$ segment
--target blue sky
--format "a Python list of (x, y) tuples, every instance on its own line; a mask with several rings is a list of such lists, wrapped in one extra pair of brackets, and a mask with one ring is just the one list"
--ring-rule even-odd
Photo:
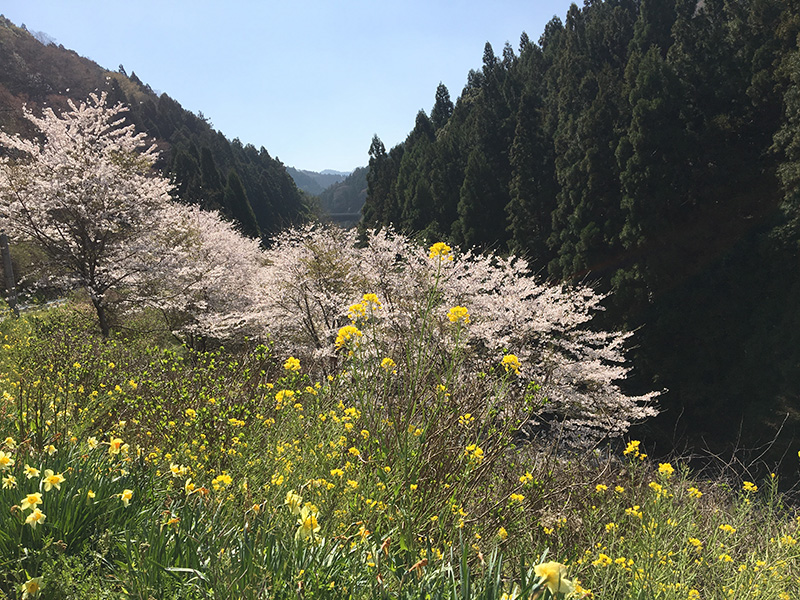
[(264, 147), (286, 165), (314, 171), (329, 169), (348, 171), (367, 164), (371, 137), (377, 133), (388, 149), (405, 139), (420, 108), (430, 112), (438, 82), (445, 83), (454, 102), (465, 85), (468, 71), (481, 67), (484, 44), (488, 41), (499, 56), (507, 40), (516, 51), (522, 30), (535, 42), (553, 15), (563, 20), (571, 2), (564, 0), (465, 0), (461, 1), (431, 0), (287, 0), (277, 1), (140, 0), (133, 2), (82, 0), (1, 0), (0, 12), (15, 24), (48, 34), (58, 43), (112, 71), (121, 64), (157, 91), (166, 93), (191, 112), (201, 111), (225, 136)]

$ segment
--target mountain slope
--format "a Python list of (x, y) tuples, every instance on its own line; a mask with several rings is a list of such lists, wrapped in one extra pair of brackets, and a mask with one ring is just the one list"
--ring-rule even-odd
[[(121, 67), (119, 72), (109, 71), (61, 46), (43, 44), (27, 31), (0, 16), (0, 127), (9, 132), (33, 135), (21, 112), (23, 104), (36, 111), (47, 105), (58, 111), (66, 109), (68, 98), (80, 103), (92, 92), (106, 92), (112, 102), (122, 102), (131, 108), (127, 119), (155, 140), (162, 152), (160, 168), (175, 179), (180, 200), (220, 211), (232, 220), (235, 215), (245, 215), (237, 220), (242, 230), (251, 235), (269, 235), (288, 225), (306, 220), (308, 213), (304, 198), (282, 164), (270, 156), (266, 149), (242, 145), (238, 139), (229, 140), (202, 117), (182, 108), (180, 104), (166, 94), (157, 95), (132, 72), (129, 77)], [(244, 196), (231, 192), (237, 189), (237, 179), (245, 191)]]

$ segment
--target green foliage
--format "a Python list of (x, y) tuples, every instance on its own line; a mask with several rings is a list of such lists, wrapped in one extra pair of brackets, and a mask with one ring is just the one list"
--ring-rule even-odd
[[(747, 446), (767, 442), (788, 413), (787, 429), (796, 426), (797, 372), (799, 335), (789, 290), (797, 289), (799, 272), (779, 265), (796, 264), (798, 247), (798, 34), (800, 27), (795, 4), (784, 0), (606, 1), (572, 5), (563, 21), (553, 18), (536, 45), (524, 34), (517, 57), (509, 46), (500, 58), (486, 45), (481, 69), (472, 71), (448, 118), (434, 118), (435, 140), (424, 151), (429, 160), (407, 159), (403, 169), (387, 157), (420, 150), (411, 141), (375, 155), (363, 216), (368, 225), (390, 225), (427, 236), (433, 232), (458, 244), (522, 254), (538, 269), (561, 281), (593, 281), (599, 290), (611, 292), (606, 319), (615, 326), (643, 332), (633, 358), (641, 390), (665, 386), (662, 415), (647, 433), (667, 448), (675, 431), (691, 442), (703, 436), (720, 452), (729, 451), (732, 431), (743, 430)], [(416, 197), (430, 205), (414, 213)], [(788, 439), (782, 439), (775, 456), (784, 452)], [(709, 413), (724, 413), (724, 419), (707, 419)], [(767, 287), (776, 298), (761, 293)]]
[[(35, 112), (48, 105), (58, 112), (67, 108), (67, 97), (77, 102), (83, 101), (92, 93), (107, 91), (111, 105), (120, 102), (131, 107), (127, 119), (166, 149), (163, 163), (156, 166), (178, 183), (178, 196), (182, 201), (217, 210), (242, 221), (243, 229), (254, 235), (259, 231), (266, 235), (308, 219), (307, 203), (282, 164), (270, 156), (266, 149), (242, 144), (238, 139), (230, 140), (220, 133), (200, 114), (192, 114), (166, 94), (157, 95), (133, 73), (111, 72), (63, 47), (42, 44), (29, 33), (2, 19), (0, 23), (0, 48), (4, 55), (17, 57), (0, 65), (0, 88), (8, 92), (0, 95), (0, 126), (8, 133), (22, 133), (30, 137), (35, 133), (21, 116), (23, 103)], [(232, 170), (238, 176), (255, 218), (258, 229), (253, 227), (250, 215), (241, 209), (235, 195), (228, 197), (234, 204), (226, 204), (224, 194), (226, 174)], [(69, 90), (63, 93), (53, 93), (53, 90)]]
[[(246, 598), (275, 597), (492, 599), (551, 597), (564, 575), (546, 581), (547, 556), (566, 562), (574, 597), (597, 597), (686, 599), (697, 590), (701, 597), (748, 596), (757, 584), (761, 594), (783, 599), (796, 585), (797, 515), (778, 492), (776, 476), (761, 482), (695, 481), (681, 463), (650, 465), (634, 441), (620, 454), (559, 455), (553, 442), (514, 445), (512, 428), (484, 399), (537, 393), (535, 388), (515, 391), (515, 374), (501, 367), (485, 373), (471, 373), (462, 358), (462, 319), (452, 323), (453, 349), (447, 356), (433, 355), (428, 339), (436, 323), (427, 315), (436, 298), (435, 288), (420, 315), (418, 332), (386, 362), (372, 360), (386, 351), (374, 335), (381, 310), (366, 303), (353, 322), (362, 335), (342, 336), (340, 368), (320, 381), (293, 359), (275, 359), (280, 350), (261, 344), (202, 353), (154, 346), (151, 340), (97, 338), (70, 306), (1, 322), (4, 343), (0, 373), (0, 565), (0, 592), (15, 598), (24, 583), (41, 577), (41, 598), (200, 598), (234, 594)], [(46, 516), (33, 527), (29, 519), (37, 507)], [(27, 496), (41, 493), (40, 503), (24, 507)]]

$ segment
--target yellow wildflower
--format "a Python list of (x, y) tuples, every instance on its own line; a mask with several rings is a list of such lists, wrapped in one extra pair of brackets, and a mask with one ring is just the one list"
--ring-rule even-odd
[(464, 454), (472, 461), (479, 463), (483, 460), (484, 454), (483, 450), (476, 444), (469, 444), (465, 449)]
[(473, 423), (475, 419), (471, 413), (467, 413), (460, 415), (458, 420), (459, 424), (466, 427)]
[(39, 477), (40, 473), (40, 470), (36, 468), (32, 467), (27, 464), (26, 464), (24, 468), (24, 469), (27, 479), (30, 479), (34, 477)]
[(317, 520), (317, 512), (312, 510), (307, 506), (303, 506), (300, 510), (298, 521), (299, 527), (295, 535), (296, 539), (306, 539), (310, 537), (313, 538), (320, 529), (321, 528)]
[(339, 329), (335, 342), (336, 348), (341, 348), (351, 341), (357, 345), (359, 340), (363, 334), (359, 329), (352, 325), (348, 325)]
[(120, 496), (121, 500), (126, 507), (129, 505), (129, 502), (132, 498), (133, 494), (133, 490), (129, 489), (125, 489)]
[(592, 564), (595, 566), (601, 566), (603, 567), (611, 565), (613, 561), (612, 561), (611, 557), (603, 553), (599, 553), (598, 557)]
[(62, 474), (55, 474), (51, 469), (45, 470), (45, 475), (43, 479), (45, 491), (50, 491), (54, 487), (60, 491), (60, 484), (66, 481)]
[(512, 354), (507, 354), (509, 355), (504, 356), (500, 364), (504, 367), (506, 373), (512, 371), (519, 376), (520, 372), (520, 362), (517, 356)]
[(0, 450), (0, 470), (6, 470), (15, 464), (15, 460), (13, 459), (11, 454)]
[(437, 242), (430, 247), (429, 252), (429, 257), (432, 259), (438, 258), (441, 260), (445, 260), (452, 261), (453, 257), (451, 253), (452, 251), (451, 247), (445, 243), (441, 242)]
[(21, 587), (22, 595), (22, 600), (26, 600), (31, 597), (38, 595), (42, 588), (42, 577), (39, 577), (30, 579), (23, 583)]
[(25, 522), (35, 529), (36, 525), (43, 523), (46, 517), (46, 516), (37, 506), (28, 516)]
[(299, 372), (301, 369), (300, 360), (294, 357), (289, 357), (285, 362), (283, 366), (284, 369), (290, 371), (295, 372)]
[(462, 321), (465, 323), (470, 323), (469, 313), (467, 308), (462, 306), (456, 306), (451, 308), (448, 312), (447, 316), (450, 322), (455, 323)]
[(17, 484), (16, 478), (12, 474), (2, 478), (2, 489), (9, 489), (16, 488)]
[(743, 490), (747, 492), (756, 492), (758, 489), (757, 485), (752, 482), (748, 481), (744, 481), (743, 484)]
[(674, 472), (674, 469), (670, 463), (660, 463), (658, 468), (659, 474), (666, 476), (664, 478), (670, 478)]
[(29, 494), (22, 500), (19, 507), (23, 510), (30, 508), (35, 508), (37, 505), (42, 503), (42, 494), (38, 492)]
[(361, 303), (357, 303), (350, 306), (348, 310), (348, 318), (353, 322), (366, 318), (366, 307)]
[(635, 456), (639, 456), (639, 447), (641, 442), (637, 440), (629, 442), (626, 448), (623, 453), (625, 455), (633, 454)]
[(534, 566), (534, 574), (542, 579), (542, 583), (546, 584), (552, 595), (559, 593), (567, 594), (574, 592), (574, 586), (569, 580), (565, 578), (566, 572), (566, 567), (562, 564), (552, 561)]
[(123, 443), (122, 439), (111, 436), (109, 443), (109, 454), (119, 454)]
[(301, 513), (302, 500), (302, 496), (301, 496), (292, 490), (286, 493), (286, 495), (284, 504), (289, 508), (292, 514), (297, 515)]

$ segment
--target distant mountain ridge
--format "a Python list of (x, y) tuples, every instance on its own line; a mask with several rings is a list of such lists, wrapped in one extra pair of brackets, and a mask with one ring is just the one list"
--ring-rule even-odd
[(327, 169), (321, 172), (316, 172), (308, 170), (297, 169), (293, 167), (286, 167), (287, 173), (291, 176), (298, 188), (307, 193), (314, 196), (320, 195), (323, 191), (331, 186), (344, 180), (350, 173), (331, 170)]
[(0, 129), (28, 137), (35, 134), (27, 120), (22, 117), (23, 104), (36, 113), (47, 105), (58, 112), (68, 109), (68, 100), (81, 103), (92, 93), (106, 92), (110, 103), (121, 102), (130, 108), (125, 119), (153, 139), (161, 151), (161, 159), (157, 167), (174, 180), (178, 200), (216, 210), (238, 223), (242, 232), (248, 235), (267, 237), (285, 227), (305, 221), (310, 217), (310, 206), (281, 162), (271, 157), (267, 150), (226, 138), (223, 133), (215, 130), (202, 113), (194, 114), (166, 94), (158, 94), (131, 71), (130, 75), (120, 66), (119, 71), (110, 71), (39, 34), (35, 36), (26, 28), (18, 27), (0, 14)]

